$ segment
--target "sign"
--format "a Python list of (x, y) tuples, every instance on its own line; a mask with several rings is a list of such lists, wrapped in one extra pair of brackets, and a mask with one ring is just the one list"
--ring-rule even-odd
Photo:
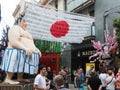
[(28, 26), (27, 27), (28, 31), (32, 36), (34, 39), (38, 39), (50, 41), (64, 42), (73, 43), (81, 43), (84, 38), (86, 35), (88, 30), (90, 30), (91, 26), (95, 19), (88, 16), (77, 14), (65, 12), (52, 9), (39, 6), (35, 4), (29, 3), (28, 2), (25, 11), (25, 17), (27, 21)]
[(94, 66), (94, 70), (95, 68), (95, 63), (86, 63), (86, 74), (89, 69), (90, 71), (90, 66)]

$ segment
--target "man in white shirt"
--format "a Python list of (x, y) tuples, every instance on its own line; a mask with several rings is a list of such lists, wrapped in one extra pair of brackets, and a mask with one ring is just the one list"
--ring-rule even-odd
[(106, 90), (106, 79), (108, 75), (107, 74), (105, 69), (103, 69), (100, 74), (99, 77), (100, 81), (101, 79), (102, 86), (102, 90)]
[(46, 67), (43, 65), (41, 65), (39, 69), (40, 71), (40, 72), (35, 78), (33, 88), (34, 86), (35, 90), (48, 90), (48, 88), (46, 86), (46, 76), (45, 78), (46, 71)]

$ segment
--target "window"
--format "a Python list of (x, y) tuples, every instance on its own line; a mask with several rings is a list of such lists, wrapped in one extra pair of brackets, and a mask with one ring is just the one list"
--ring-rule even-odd
[(91, 16), (94, 16), (94, 10), (93, 10), (89, 12), (90, 17)]

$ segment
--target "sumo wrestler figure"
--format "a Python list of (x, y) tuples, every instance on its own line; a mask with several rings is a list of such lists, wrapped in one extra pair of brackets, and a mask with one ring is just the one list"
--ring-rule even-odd
[[(15, 26), (11, 27), (8, 33), (8, 40), (9, 40), (7, 49), (5, 51), (3, 58), (2, 66), (1, 66), (3, 71), (4, 70), (5, 70), (7, 74), (7, 75), (4, 81), (5, 83), (14, 84), (18, 84), (20, 80), (21, 81), (28, 81), (27, 79), (23, 79), (23, 73), (26, 73), (33, 74), (37, 73), (38, 69), (39, 59), (40, 56), (41, 58), (41, 53), (37, 47), (36, 49), (35, 43), (34, 45), (33, 39), (26, 29), (27, 26), (26, 21), (23, 17), (24, 16), (20, 16), (16, 21), (16, 24), (18, 25), (13, 25)], [(12, 77), (14, 73), (17, 73), (17, 81), (13, 81), (12, 78)]]

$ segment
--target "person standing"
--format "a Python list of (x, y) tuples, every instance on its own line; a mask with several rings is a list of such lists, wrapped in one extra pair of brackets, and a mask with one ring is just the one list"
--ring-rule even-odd
[(67, 78), (67, 74), (64, 69), (65, 67), (66, 66), (62, 66), (61, 68), (61, 72), (60, 70), (59, 75), (62, 75), (65, 81)]
[(51, 71), (51, 67), (48, 66), (47, 69), (47, 78), (50, 82), (50, 89), (53, 89), (54, 88), (53, 81), (54, 74), (52, 70)]
[(88, 80), (87, 84), (88, 90), (102, 90), (102, 84), (100, 79), (99, 78), (96, 74), (94, 70), (91, 71), (91, 76)]
[(53, 72), (51, 71), (51, 67), (47, 67), (47, 77), (49, 80), (53, 80)]
[(68, 88), (69, 88), (68, 81), (68, 70), (67, 72), (68, 67), (66, 66), (62, 66), (61, 71), (60, 70), (59, 74), (62, 75), (65, 81), (65, 87)]
[(84, 90), (84, 83), (83, 85), (84, 81), (84, 77), (83, 70), (84, 69), (80, 68), (77, 70), (77, 73), (75, 77), (74, 78), (74, 83), (75, 87), (79, 90), (80, 88), (80, 90)]
[(66, 88), (69, 88), (69, 76), (68, 67), (66, 66), (64, 66), (64, 71), (66, 72), (66, 76), (65, 85)]
[(116, 90), (120, 90), (120, 68), (119, 68), (117, 73), (116, 76), (116, 80), (115, 84)]
[(46, 66), (45, 65), (41, 65), (39, 69), (40, 71), (40, 73), (36, 76), (34, 81), (33, 88), (36, 90), (48, 90), (47, 86), (45, 85), (47, 85), (46, 80)]
[(53, 81), (55, 84), (56, 89), (59, 90), (70, 90), (66, 88), (65, 87), (64, 85), (65, 81), (62, 75), (56, 75), (53, 80)]
[(115, 90), (115, 83), (116, 81), (114, 76), (111, 75), (113, 75), (113, 71), (112, 70), (108, 70), (108, 75), (106, 79), (106, 90)]
[(105, 69), (103, 69), (100, 74), (99, 77), (100, 81), (101, 79), (102, 86), (102, 90), (106, 90), (106, 82), (107, 74)]

